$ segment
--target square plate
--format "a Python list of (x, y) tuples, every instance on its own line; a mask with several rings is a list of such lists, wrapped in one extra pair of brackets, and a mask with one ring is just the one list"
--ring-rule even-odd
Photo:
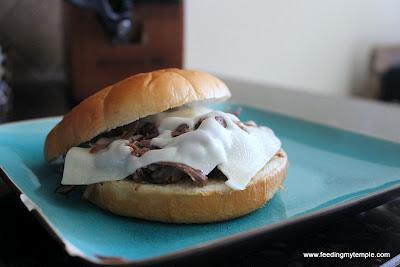
[[(53, 168), (45, 164), (42, 153), (45, 136), (61, 118), (40, 119), (7, 124), (0, 126), (0, 165), (3, 170), (1, 176), (16, 189), (25, 205), (38, 216), (48, 229), (64, 246), (68, 253), (94, 263), (129, 263), (146, 264), (184, 257), (254, 241), (254, 238), (267, 237), (321, 220), (327, 219), (345, 212), (361, 211), (381, 204), (400, 195), (400, 144), (377, 139), (248, 107), (242, 106), (243, 110), (240, 116), (243, 121), (252, 119), (258, 123), (271, 127), (282, 141), (284, 150), (288, 153), (290, 163), (288, 176), (284, 184), (285, 189), (276, 194), (272, 200), (262, 208), (244, 217), (220, 223), (193, 225), (165, 224), (115, 216), (100, 209), (80, 199), (79, 191), (67, 197), (54, 193), (55, 188), (59, 185), (61, 175), (55, 173)], [(226, 109), (228, 105), (218, 105), (219, 109)]]

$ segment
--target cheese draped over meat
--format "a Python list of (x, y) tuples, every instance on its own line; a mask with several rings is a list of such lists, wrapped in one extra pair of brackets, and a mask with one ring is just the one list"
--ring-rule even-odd
[[(272, 130), (266, 127), (260, 127), (249, 124), (242, 124), (235, 115), (209, 109), (204, 107), (183, 107), (177, 110), (163, 112), (149, 117), (145, 119), (153, 122), (157, 125), (160, 135), (151, 140), (151, 145), (159, 148), (147, 152), (140, 157), (133, 156), (127, 140), (119, 139), (112, 141), (108, 147), (94, 154), (90, 152), (90, 148), (73, 147), (66, 154), (62, 184), (69, 185), (84, 185), (107, 181), (121, 180), (132, 174), (137, 170), (150, 164), (162, 162), (172, 162), (185, 164), (195, 169), (200, 170), (207, 175), (216, 167), (227, 177), (226, 184), (234, 190), (243, 190), (258, 171), (277, 153), (281, 146), (281, 142), (274, 134)], [(175, 137), (170, 134), (181, 124), (188, 124), (190, 131)], [(224, 123), (219, 122), (216, 118), (223, 119)], [(197, 124), (201, 118), (201, 124)]]

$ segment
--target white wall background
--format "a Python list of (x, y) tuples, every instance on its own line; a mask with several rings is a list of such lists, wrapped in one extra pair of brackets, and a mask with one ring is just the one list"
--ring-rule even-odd
[(362, 92), (367, 82), (369, 56), (372, 47), (378, 44), (400, 44), (400, 0), (281, 0), (277, 1), (259, 0), (248, 1), (240, 0), (185, 0), (185, 67), (205, 70), (226, 77), (265, 83), (301, 90), (305, 90), (334, 95), (345, 95)]

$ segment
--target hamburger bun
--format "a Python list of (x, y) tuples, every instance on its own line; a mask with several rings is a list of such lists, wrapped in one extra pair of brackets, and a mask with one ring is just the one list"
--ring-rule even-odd
[[(172, 184), (160, 184), (138, 183), (128, 179), (96, 183), (88, 186), (85, 191), (83, 197), (94, 204), (115, 214), (132, 217), (163, 222), (176, 223), (201, 223), (221, 221), (230, 219), (244, 215), (264, 205), (282, 185), (285, 178), (288, 164), (287, 154), (281, 149), (252, 179), (244, 190), (234, 190), (225, 184), (226, 176), (210, 178), (205, 186), (201, 187), (196, 185), (189, 179)], [(65, 154), (69, 149), (91, 140), (98, 135), (116, 128), (133, 122), (145, 117), (187, 104), (206, 102), (222, 102), (231, 96), (230, 92), (224, 83), (214, 76), (202, 72), (176, 69), (166, 69), (135, 75), (103, 89), (86, 99), (69, 112), (50, 132), (46, 138), (44, 150), (45, 159), (50, 162)]]
[(281, 150), (254, 176), (245, 190), (233, 190), (225, 184), (224, 179), (210, 179), (207, 185), (203, 187), (196, 186), (190, 181), (183, 183), (162, 185), (137, 183), (129, 180), (106, 182), (95, 184), (88, 186), (83, 197), (96, 205), (115, 214), (125, 216), (170, 223), (206, 223), (227, 220), (247, 214), (261, 207), (281, 188), (287, 172), (288, 162), (286, 153)]

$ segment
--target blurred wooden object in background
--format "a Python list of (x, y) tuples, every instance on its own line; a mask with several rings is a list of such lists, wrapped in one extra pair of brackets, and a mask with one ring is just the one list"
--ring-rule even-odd
[(371, 98), (380, 99), (382, 94), (381, 79), (384, 74), (392, 67), (400, 65), (400, 45), (396, 46), (380, 46), (375, 48), (372, 52), (370, 61), (369, 80), (368, 97)]
[(114, 43), (101, 24), (97, 17), (95, 12), (68, 4), (64, 5), (65, 13), (67, 64), (68, 77), (71, 84), (74, 101), (79, 101), (104, 87), (132, 74), (168, 67), (182, 67), (183, 55), (183, 10), (181, 1), (167, 1), (162, 3), (157, 1), (142, 2), (134, 2), (134, 15), (133, 22), (135, 26), (136, 36), (130, 43), (124, 44)]

